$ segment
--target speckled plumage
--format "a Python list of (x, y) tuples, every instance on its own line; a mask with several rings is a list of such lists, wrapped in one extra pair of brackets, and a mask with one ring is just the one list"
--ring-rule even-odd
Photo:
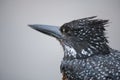
[(53, 26), (53, 27), (46, 25), (28, 25), (30, 26), (34, 29), (35, 29), (41, 32), (49, 35), (55, 37), (59, 41), (62, 46), (64, 51), (64, 55), (63, 59), (61, 63), (60, 69), (62, 74), (63, 74), (63, 80), (120, 80), (120, 52), (109, 47), (107, 38), (105, 36), (105, 29), (106, 25), (108, 22), (108, 20), (96, 19), (96, 16), (92, 16), (94, 17), (89, 17), (76, 20), (63, 24), (60, 28)]
[(61, 68), (62, 72), (64, 72), (67, 76), (68, 80), (120, 80), (120, 53), (116, 52), (111, 53), (113, 52), (109, 53), (111, 54), (102, 55), (98, 54), (100, 55), (94, 55), (96, 56), (89, 57), (85, 59), (77, 59), (67, 60), (63, 60), (61, 64)]
[[(93, 18), (95, 17), (91, 17), (87, 18), (76, 20), (73, 21), (65, 24), (61, 27), (61, 31), (62, 29), (66, 29), (67, 31), (64, 30), (63, 34), (64, 34), (67, 40), (67, 41), (65, 40), (63, 47), (65, 47), (64, 45), (72, 46), (73, 50), (74, 48), (77, 54), (70, 52), (69, 49), (64, 48), (64, 54), (72, 54), (70, 55), (65, 55), (61, 64), (61, 72), (65, 74), (66, 75), (68, 80), (120, 80), (120, 52), (110, 48), (107, 44), (108, 42), (104, 34), (106, 24), (108, 23), (108, 20), (94, 19)], [(75, 55), (73, 57), (72, 53), (73, 54)]]

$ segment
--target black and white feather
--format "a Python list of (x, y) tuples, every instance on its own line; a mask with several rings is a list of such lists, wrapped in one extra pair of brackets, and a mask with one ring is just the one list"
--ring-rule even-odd
[(94, 16), (92, 17), (91, 17), (75, 20), (64, 24), (60, 29), (64, 36), (63, 44), (62, 45), (64, 49), (64, 55), (65, 53), (63, 60), (61, 64), (61, 72), (64, 72), (67, 76), (68, 80), (120, 80), (120, 52), (110, 48), (107, 43), (108, 43), (108, 41), (105, 35), (105, 29), (106, 25), (108, 22), (108, 20), (96, 19), (95, 19), (96, 17)]

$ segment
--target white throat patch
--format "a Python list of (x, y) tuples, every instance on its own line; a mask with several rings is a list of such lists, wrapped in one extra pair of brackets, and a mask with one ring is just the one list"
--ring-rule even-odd
[(65, 56), (74, 56), (72, 57), (76, 58), (76, 54), (77, 54), (76, 50), (72, 47), (65, 45)]

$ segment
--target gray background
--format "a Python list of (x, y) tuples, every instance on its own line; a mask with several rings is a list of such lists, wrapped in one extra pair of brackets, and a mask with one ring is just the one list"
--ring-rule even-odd
[(33, 30), (26, 25), (30, 24), (34, 24), (37, 23), (42, 24), (57, 25), (59, 26), (66, 22), (68, 22), (72, 20), (81, 18), (91, 16), (97, 15), (99, 17), (97, 18), (108, 19), (110, 20), (110, 27), (107, 27), (107, 36), (109, 37), (109, 41), (110, 41), (109, 45), (116, 49), (120, 50), (119, 42), (120, 40), (120, 25), (119, 27), (120, 19), (120, 0), (0, 0), (0, 80), (61, 80), (61, 75), (59, 69), (60, 63), (62, 59), (63, 55), (63, 51), (62, 48), (57, 40), (53, 38), (46, 35), (40, 33), (34, 30)]

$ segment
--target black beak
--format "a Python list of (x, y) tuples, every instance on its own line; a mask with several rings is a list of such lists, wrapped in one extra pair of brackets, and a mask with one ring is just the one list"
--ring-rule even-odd
[(58, 39), (61, 39), (62, 37), (62, 33), (60, 32), (60, 28), (56, 26), (44, 25), (40, 25), (36, 24), (34, 25), (29, 25), (30, 27), (36, 30), (46, 34), (54, 37)]

